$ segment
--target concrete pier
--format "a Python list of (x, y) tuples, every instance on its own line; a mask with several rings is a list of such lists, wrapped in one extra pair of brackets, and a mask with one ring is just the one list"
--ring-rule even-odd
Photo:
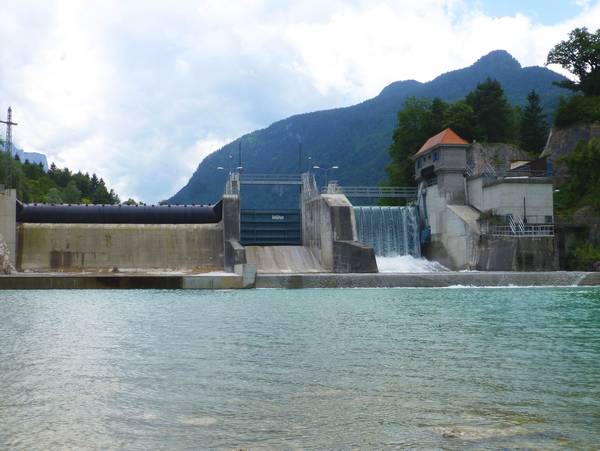
[[(247, 286), (242, 275), (234, 274), (220, 274), (216, 275), (210, 274), (189, 275), (175, 274), (145, 274), (141, 273), (131, 274), (98, 274), (54, 273), (50, 274), (38, 273), (17, 273), (12, 275), (0, 276), (0, 301), (2, 297), (1, 290), (12, 289), (36, 289), (40, 290), (53, 289), (240, 289), (249, 287)], [(251, 286), (255, 285), (253, 280)]]
[(455, 286), (480, 287), (490, 287), (513, 286), (517, 287), (542, 286), (600, 286), (600, 273), (584, 272), (438, 272), (440, 273), (400, 274), (389, 273), (369, 274), (301, 274), (291, 275), (269, 274), (257, 275), (256, 288), (406, 288), (439, 288)]
[(231, 289), (254, 288), (286, 288), (290, 289), (309, 288), (439, 288), (455, 286), (478, 287), (496, 287), (509, 286), (520, 287), (543, 286), (600, 286), (600, 272), (440, 272), (439, 273), (401, 274), (386, 273), (374, 274), (334, 274), (330, 273), (312, 274), (256, 274), (251, 277), (246, 277), (242, 274), (206, 274), (188, 275), (163, 273), (159, 274), (128, 274), (20, 273), (12, 275), (0, 276), (0, 290), (5, 289)]

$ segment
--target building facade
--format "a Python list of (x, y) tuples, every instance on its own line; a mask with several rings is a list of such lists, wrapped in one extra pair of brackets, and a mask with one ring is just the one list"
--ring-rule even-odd
[(450, 129), (446, 129), (428, 140), (413, 157), (415, 168), (415, 177), (419, 187), (419, 203), (423, 226), (429, 230), (430, 239), (425, 248), (425, 255), (453, 269), (504, 270), (554, 270), (559, 267), (554, 237), (553, 189), (549, 164), (545, 159), (532, 161), (506, 162), (473, 165), (472, 146)]

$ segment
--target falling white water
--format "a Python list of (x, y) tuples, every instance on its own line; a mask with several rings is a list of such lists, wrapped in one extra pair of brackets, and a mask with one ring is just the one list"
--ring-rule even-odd
[(388, 257), (378, 256), (376, 257), (379, 273), (426, 273), (448, 271), (450, 270), (437, 262), (428, 260), (424, 258), (416, 258), (410, 255), (404, 255), (400, 256), (392, 256)]
[(418, 221), (418, 212), (416, 207), (398, 207), (364, 206), (354, 208), (358, 237), (359, 241), (373, 248), (375, 252), (379, 272), (390, 273), (425, 273), (447, 271), (449, 270), (439, 263), (421, 258), (420, 239)]
[(376, 256), (384, 257), (410, 255), (417, 257), (421, 257), (417, 207), (397, 207), (363, 206), (354, 208), (358, 236), (358, 240), (374, 249)]

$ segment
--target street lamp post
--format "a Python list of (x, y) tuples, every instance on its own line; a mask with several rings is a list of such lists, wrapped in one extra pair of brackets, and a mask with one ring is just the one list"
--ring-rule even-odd
[(318, 166), (313, 166), (313, 169), (318, 170), (323, 170), (325, 173), (325, 187), (329, 186), (328, 185), (329, 175), (328, 177), (329, 171), (338, 169), (340, 168), (336, 165), (327, 168)]

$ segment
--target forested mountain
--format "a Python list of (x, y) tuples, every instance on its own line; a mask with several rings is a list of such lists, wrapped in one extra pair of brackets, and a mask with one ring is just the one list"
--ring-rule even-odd
[[(302, 169), (306, 170), (309, 164), (325, 167), (335, 165), (340, 168), (330, 175), (344, 185), (376, 185), (386, 179), (385, 167), (389, 160), (388, 149), (391, 143), (392, 132), (397, 124), (397, 114), (408, 97), (427, 98), (438, 97), (446, 101), (454, 101), (464, 97), (488, 77), (500, 81), (510, 103), (514, 105), (524, 105), (528, 95), (533, 89), (539, 94), (546, 113), (551, 114), (558, 104), (561, 95), (568, 95), (568, 91), (553, 85), (553, 81), (564, 80), (563, 76), (541, 67), (530, 67), (522, 68), (518, 61), (505, 51), (494, 51), (480, 59), (470, 67), (446, 73), (427, 83), (422, 83), (412, 80), (395, 82), (384, 88), (378, 96), (359, 104), (349, 107), (297, 115), (277, 122), (266, 128), (245, 135), (205, 158), (185, 186), (168, 201), (172, 203), (212, 203), (219, 199), (223, 191), (225, 173), (216, 169), (220, 166), (227, 168), (231, 165), (229, 155), (233, 156), (233, 166), (237, 166), (238, 144), (242, 146), (244, 172), (277, 173), (299, 173), (299, 143), (302, 143)], [(263, 190), (252, 206), (263, 206), (266, 200), (272, 205), (287, 206), (282, 191)]]
[[(33, 152), (27, 152), (21, 149), (14, 146), (14, 143), (12, 149), (13, 153), (17, 155), (22, 162), (28, 161), (34, 164), (42, 164), (43, 169), (46, 171), (48, 170), (48, 164), (46, 155), (41, 153)], [(1, 137), (0, 140), (0, 151), (6, 151), (5, 144)]]

